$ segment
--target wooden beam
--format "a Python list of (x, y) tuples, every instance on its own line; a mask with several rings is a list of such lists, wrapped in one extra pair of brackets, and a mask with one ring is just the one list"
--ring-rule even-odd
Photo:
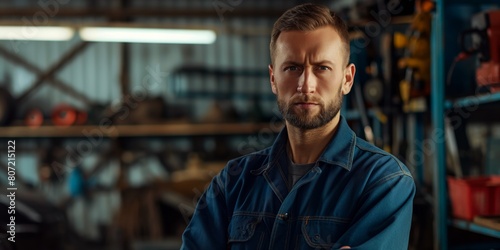
[(41, 75), (38, 78), (32, 85), (32, 86), (17, 98), (16, 102), (19, 103), (25, 99), (34, 91), (46, 81), (52, 77), (58, 70), (62, 68), (87, 46), (89, 42), (81, 42), (75, 46), (67, 53), (54, 65)]
[[(53, 86), (58, 88), (69, 95), (79, 100), (88, 106), (91, 106), (93, 103), (89, 98), (73, 89), (69, 85), (58, 79), (53, 75), (47, 76), (47, 81), (53, 85)], [(13, 53), (1, 46), (0, 47), (0, 54), (5, 58), (9, 60), (14, 63), (18, 64), (22, 66), (28, 70), (36, 74), (40, 77), (43, 73), (43, 71), (23, 58)]]

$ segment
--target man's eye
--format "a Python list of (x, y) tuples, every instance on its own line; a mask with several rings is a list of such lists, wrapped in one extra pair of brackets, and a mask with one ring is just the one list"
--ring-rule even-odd
[(326, 66), (319, 66), (318, 68), (321, 70), (330, 70), (330, 68)]
[(296, 71), (300, 69), (296, 66), (288, 66), (290, 67), (286, 67), (285, 70), (286, 71)]

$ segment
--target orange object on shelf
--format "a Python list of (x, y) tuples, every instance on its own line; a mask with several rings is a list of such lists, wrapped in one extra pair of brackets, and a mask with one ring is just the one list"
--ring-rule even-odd
[(475, 216), (500, 215), (500, 176), (485, 176), (481, 177), (472, 177), (459, 179), (452, 177), (447, 177), (449, 192), (449, 194), (452, 207), (452, 215), (455, 217), (472, 221)]
[(36, 108), (29, 110), (25, 118), (25, 124), (30, 127), (39, 127), (43, 124), (44, 120), (44, 116), (41, 110)]
[(59, 104), (53, 109), (52, 116), (52, 121), (54, 125), (59, 126), (65, 127), (75, 125), (81, 125), (86, 123), (87, 119), (87, 113), (79, 110), (69, 105), (65, 104)]

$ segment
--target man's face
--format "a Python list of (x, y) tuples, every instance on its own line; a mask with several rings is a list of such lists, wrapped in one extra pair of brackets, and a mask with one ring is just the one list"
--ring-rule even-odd
[(312, 31), (290, 31), (282, 32), (276, 42), (274, 64), (269, 66), (270, 78), (273, 93), (277, 95), (278, 106), (286, 121), (291, 125), (301, 129), (312, 129), (322, 127), (333, 119), (338, 117), (342, 102), (343, 95), (349, 93), (352, 85), (355, 72), (355, 68), (352, 64), (346, 67), (345, 56), (342, 42), (338, 34), (333, 27), (325, 26)]

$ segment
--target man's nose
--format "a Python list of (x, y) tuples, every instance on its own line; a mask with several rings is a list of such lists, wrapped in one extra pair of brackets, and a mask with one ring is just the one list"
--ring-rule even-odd
[(317, 81), (316, 77), (313, 72), (311, 68), (306, 68), (301, 75), (299, 81), (297, 89), (297, 91), (305, 94), (308, 93), (314, 93), (316, 89)]

